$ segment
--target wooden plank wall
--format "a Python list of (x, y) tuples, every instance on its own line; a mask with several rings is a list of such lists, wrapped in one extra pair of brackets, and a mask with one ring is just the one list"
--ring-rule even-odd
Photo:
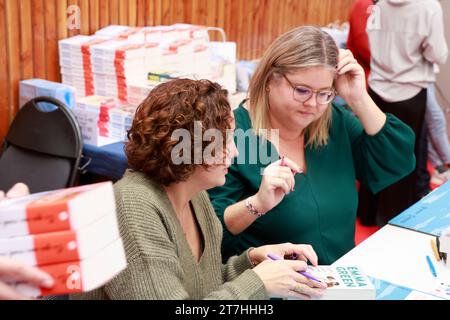
[[(36, 77), (56, 81), (60, 80), (58, 61), (57, 40), (78, 34), (91, 34), (100, 28), (112, 24), (137, 26), (154, 25), (167, 25), (175, 23), (188, 23), (220, 27), (225, 30), (229, 40), (237, 42), (239, 59), (253, 59), (259, 57), (263, 51), (277, 36), (293, 27), (306, 24), (323, 25), (336, 21), (346, 21), (352, 0), (0, 0), (0, 141), (2, 141), (12, 120), (18, 109), (18, 80)], [(68, 15), (67, 8), (72, 5), (79, 6), (81, 14), (80, 30), (69, 30), (66, 25)]]

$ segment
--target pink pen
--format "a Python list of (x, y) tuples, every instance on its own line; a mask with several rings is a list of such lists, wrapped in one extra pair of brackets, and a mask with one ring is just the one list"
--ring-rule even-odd
[[(305, 271), (298, 271), (298, 272), (307, 278), (317, 282), (323, 282), (321, 281)], [(282, 260), (281, 258), (273, 254), (270, 253), (266, 256), (272, 260)]]
[[(280, 166), (287, 166), (285, 159), (285, 156), (282, 156), (281, 159)], [(302, 171), (296, 171), (291, 169), (291, 170), (294, 175), (298, 173), (302, 173)]]
[[(285, 162), (285, 156), (282, 156), (281, 159), (280, 166), (287, 166)], [(301, 173), (291, 169), (292, 172), (295, 177), (296, 172), (297, 173)], [(295, 191), (295, 189), (290, 190), (293, 191)]]
[(280, 165), (283, 166), (287, 165), (285, 163), (285, 156), (282, 156)]

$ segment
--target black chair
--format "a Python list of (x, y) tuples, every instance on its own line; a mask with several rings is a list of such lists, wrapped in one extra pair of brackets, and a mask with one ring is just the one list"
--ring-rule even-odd
[[(48, 97), (37, 97), (27, 102), (17, 114), (6, 135), (3, 152), (0, 158), (0, 190), (9, 190), (16, 182), (23, 182), (27, 184), (31, 193), (70, 187), (75, 185), (78, 177), (80, 160), (82, 156), (83, 142), (79, 126), (72, 112), (61, 101)], [(42, 103), (47, 107), (51, 104), (55, 107), (53, 111), (45, 112), (40, 110), (38, 105)]]

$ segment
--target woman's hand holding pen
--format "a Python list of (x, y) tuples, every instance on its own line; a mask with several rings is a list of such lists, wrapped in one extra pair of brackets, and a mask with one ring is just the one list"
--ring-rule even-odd
[(252, 199), (252, 205), (261, 213), (265, 213), (269, 211), (280, 203), (284, 197), (292, 191), (294, 191), (295, 183), (294, 175), (300, 172), (300, 168), (290, 159), (283, 157), (283, 158), (271, 164), (265, 168), (259, 190)]
[(294, 174), (301, 172), (299, 168), (291, 159), (283, 158), (269, 165), (264, 171), (258, 192), (252, 196), (236, 204), (229, 206), (224, 213), (224, 221), (228, 231), (234, 235), (238, 235), (255, 221), (259, 217), (265, 214), (280, 203), (286, 194), (294, 190), (295, 184)]
[(275, 255), (279, 257), (284, 257), (285, 259), (296, 260), (300, 260), (306, 262), (310, 262), (314, 266), (318, 266), (318, 257), (311, 245), (296, 244), (288, 243), (281, 243), (283, 244), (267, 245), (261, 246), (256, 248), (252, 248), (249, 252), (249, 257), (254, 264), (257, 264), (267, 259), (268, 259), (269, 254)]
[[(326, 287), (325, 283), (313, 280), (304, 273), (307, 268), (306, 261), (310, 261), (313, 265), (317, 265), (318, 259), (316, 254), (311, 246), (307, 245), (296, 245), (289, 243), (274, 245), (268, 245), (251, 249), (248, 254), (250, 259), (258, 264), (253, 269), (262, 280), (268, 293), (273, 297), (285, 297), (301, 299), (321, 298)], [(295, 258), (296, 260), (272, 259), (268, 257), (285, 257), (289, 259)]]

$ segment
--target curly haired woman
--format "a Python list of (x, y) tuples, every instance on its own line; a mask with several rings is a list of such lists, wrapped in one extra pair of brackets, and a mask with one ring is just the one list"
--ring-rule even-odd
[[(220, 251), (222, 236), (222, 228), (205, 190), (225, 183), (225, 177), (232, 158), (238, 154), (233, 139), (234, 120), (226, 93), (218, 84), (205, 80), (178, 79), (162, 84), (155, 88), (139, 107), (128, 135), (130, 141), (125, 145), (130, 168), (115, 186), (115, 191), (121, 234), (125, 244), (128, 266), (121, 274), (101, 288), (75, 298), (100, 299), (260, 299), (272, 297), (289, 297), (303, 299), (320, 296), (327, 285), (308, 279), (296, 271), (305, 271), (307, 260), (316, 265), (318, 257), (309, 245), (282, 244), (251, 248), (239, 256), (232, 257), (223, 265)], [(265, 258), (270, 253), (283, 257), (297, 256), (297, 260), (284, 260), (272, 261)], [(213, 160), (205, 156), (210, 149)], [(213, 132), (214, 139), (205, 139)]]

